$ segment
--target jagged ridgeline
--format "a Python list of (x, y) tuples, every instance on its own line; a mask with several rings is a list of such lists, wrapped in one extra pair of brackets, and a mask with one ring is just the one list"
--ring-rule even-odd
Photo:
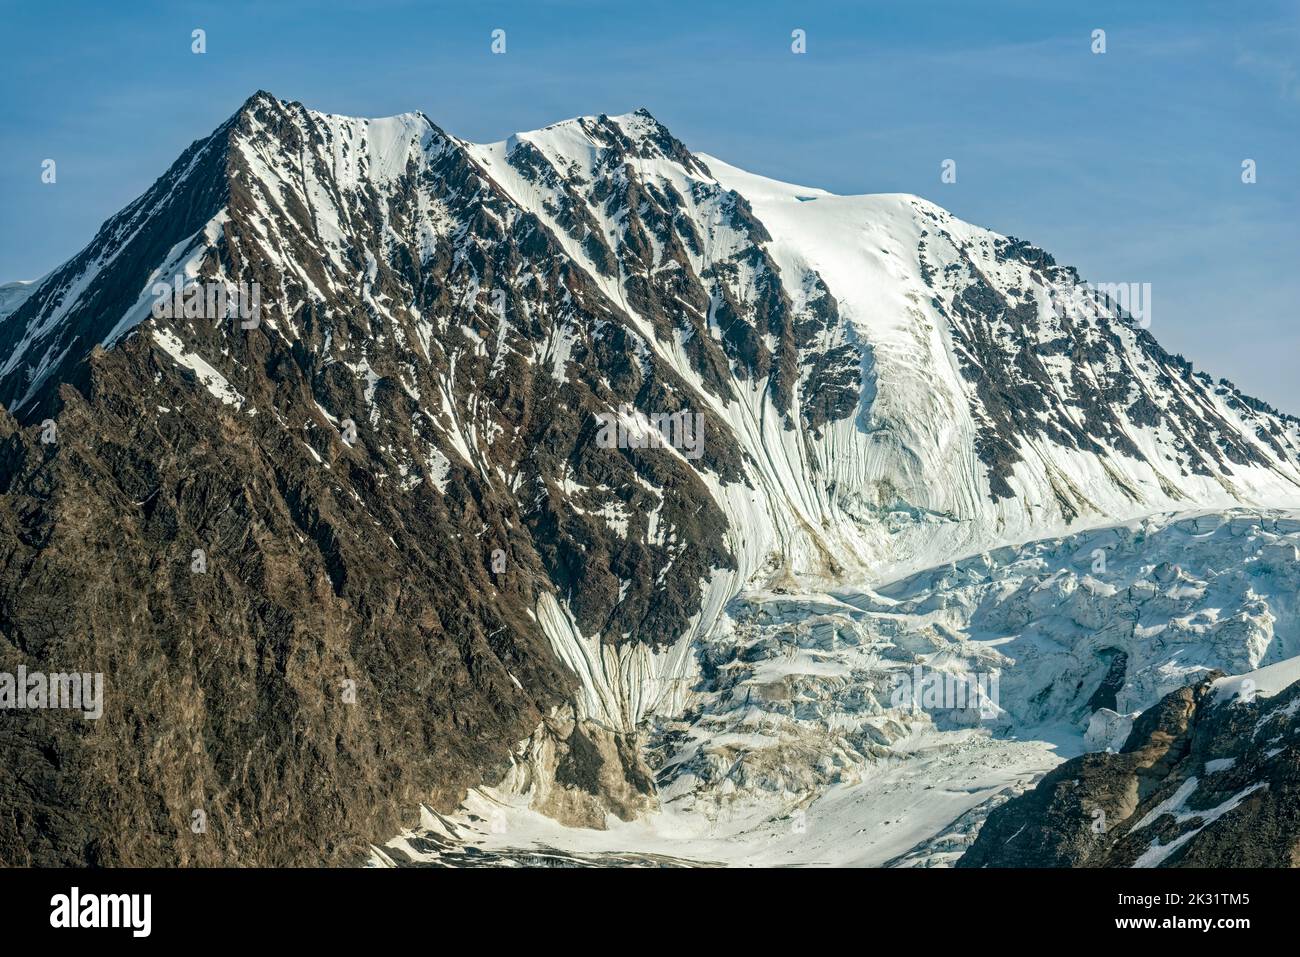
[(0, 714), (0, 861), (9, 864), (278, 864), (355, 861), (425, 802), (448, 808), (471, 786), (501, 779), (517, 741), (544, 741), (547, 813), (595, 827), (611, 812), (629, 818), (656, 806), (640, 735), (648, 718), (688, 707), (695, 645), (747, 581), (855, 580), (1085, 521), (1200, 505), (1281, 504), (1297, 499), (1297, 423), (1165, 353), (1134, 318), (1092, 299), (1058, 305), (1077, 278), (1035, 247), (968, 225), (915, 196), (844, 197), (764, 179), (691, 152), (647, 113), (582, 118), (485, 146), (457, 140), (417, 113), (373, 121), (322, 114), (259, 92), (47, 278), (0, 303), (0, 671), (103, 674), (102, 718), (48, 708), (11, 708)]

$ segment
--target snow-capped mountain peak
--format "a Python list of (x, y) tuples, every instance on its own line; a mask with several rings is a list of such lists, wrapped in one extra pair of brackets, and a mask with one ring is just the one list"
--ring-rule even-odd
[[(734, 719), (728, 681), (806, 612), (836, 634), (858, 634), (861, 615), (887, 629), (888, 609), (852, 607), (833, 595), (1006, 546), (1169, 511), (1300, 505), (1300, 424), (1165, 352), (1141, 322), (1107, 301), (1071, 295), (1080, 277), (1031, 244), (966, 223), (920, 197), (892, 194), (849, 196), (778, 182), (690, 150), (647, 112), (580, 117), (491, 144), (466, 143), (415, 112), (376, 120), (325, 114), (259, 92), (210, 136), (193, 144), (142, 197), (108, 220), (91, 243), (0, 320), (0, 398), (22, 425), (65, 414), (114, 416), (131, 406), (133, 441), (164, 457), (213, 446), (246, 449), (272, 479), (254, 517), (268, 528), (290, 515), (341, 615), (376, 612), (373, 594), (352, 592), (359, 578), (419, 616), (384, 623), (448, 656), (420, 687), (446, 691), (458, 729), (491, 728), (484, 753), (454, 755), (463, 785), (537, 725), (543, 765), (571, 759), (598, 779), (537, 794), (549, 814), (583, 822), (643, 813), (656, 799), (639, 737), (649, 725), (703, 706)], [(158, 292), (177, 283), (258, 291), (258, 315), (158, 314)], [(699, 726), (672, 761), (704, 780), (713, 758), (696, 763)], [(120, 498), (147, 502), (163, 477), (149, 473)], [(362, 663), (385, 688), (399, 684), (381, 654)], [(193, 434), (177, 441), (165, 416), (184, 404)], [(399, 590), (374, 567), (409, 569)], [(100, 463), (150, 459), (135, 451)]]

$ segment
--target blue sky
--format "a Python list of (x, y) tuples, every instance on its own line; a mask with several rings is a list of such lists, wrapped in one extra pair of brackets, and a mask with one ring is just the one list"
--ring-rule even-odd
[[(493, 2), (28, 3), (0, 0), (0, 281), (40, 276), (85, 245), (101, 222), (144, 190), (192, 140), (207, 134), (259, 87), (325, 111), (374, 116), (421, 109), (443, 128), (472, 140), (489, 141), (575, 115), (648, 108), (690, 147), (764, 175), (846, 193), (904, 191), (924, 195), (970, 221), (1036, 242), (1095, 282), (1151, 282), (1153, 332), (1166, 347), (1287, 411), (1300, 412), (1300, 3), (925, 2), (676, 2), (623, 4), (608, 0)], [(490, 53), (490, 32), (506, 29), (507, 54)], [(58, 183), (40, 182), (44, 158), (58, 161)], [(957, 160), (957, 183), (940, 183), (940, 163)], [(193, 29), (207, 32), (207, 54), (190, 53)], [(1257, 162), (1258, 183), (1241, 183), (1241, 161)], [(795, 27), (807, 32), (807, 54), (790, 52)], [(1091, 53), (1091, 32), (1105, 29), (1107, 53)]]

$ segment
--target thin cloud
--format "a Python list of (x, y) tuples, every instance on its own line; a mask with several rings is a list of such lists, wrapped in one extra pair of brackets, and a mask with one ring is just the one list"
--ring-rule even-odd
[(1260, 79), (1275, 86), (1281, 98), (1288, 101), (1300, 103), (1300, 72), (1294, 59), (1283, 58), (1253, 51), (1243, 51), (1238, 54), (1235, 64)]

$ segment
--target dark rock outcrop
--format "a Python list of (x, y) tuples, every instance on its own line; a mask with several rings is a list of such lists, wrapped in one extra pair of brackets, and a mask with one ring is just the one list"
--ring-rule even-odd
[(992, 811), (972, 846), (956, 864), (960, 867), (1297, 867), (1300, 860), (1300, 682), (1269, 698), (1225, 700), (1210, 678), (1171, 693), (1139, 717), (1120, 753), (1085, 753), (1050, 771), (1033, 789)]

